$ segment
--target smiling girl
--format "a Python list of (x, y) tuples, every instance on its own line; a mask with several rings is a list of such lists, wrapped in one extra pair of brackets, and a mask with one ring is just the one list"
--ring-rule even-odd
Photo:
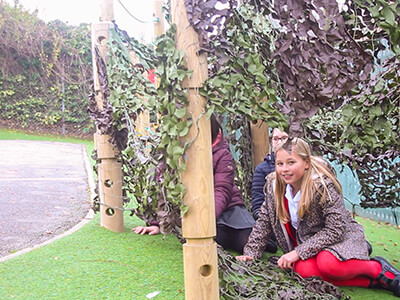
[(244, 255), (236, 257), (241, 261), (246, 261), (260, 258), (270, 235), (274, 233), (281, 248), (285, 254), (278, 259), (278, 266), (284, 269), (292, 269), (303, 277), (318, 276), (327, 281), (339, 286), (353, 286), (388, 289), (400, 298), (400, 272), (382, 257), (369, 258), (367, 242), (364, 235), (362, 226), (356, 222), (345, 208), (342, 194), (341, 185), (327, 163), (322, 159), (311, 155), (310, 148), (306, 142), (299, 138), (293, 138), (276, 147), (276, 171), (268, 176), (265, 188), (266, 193), (265, 200), (261, 208), (261, 212), (244, 249)]

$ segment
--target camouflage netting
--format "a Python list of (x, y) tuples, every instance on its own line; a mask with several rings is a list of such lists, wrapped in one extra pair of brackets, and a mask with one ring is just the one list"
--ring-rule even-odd
[(220, 289), (221, 299), (230, 299), (234, 300), (239, 299), (317, 299), (351, 299), (347, 296), (335, 286), (317, 277), (302, 278), (292, 271), (285, 271), (279, 268), (276, 263), (278, 257), (274, 256), (270, 257), (269, 261), (265, 261), (261, 260), (248, 262), (238, 262), (232, 255), (220, 248), (218, 250), (219, 263)]

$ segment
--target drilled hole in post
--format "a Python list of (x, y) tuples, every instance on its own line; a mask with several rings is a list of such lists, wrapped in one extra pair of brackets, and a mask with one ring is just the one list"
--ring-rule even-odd
[(105, 212), (107, 216), (108, 215), (109, 216), (113, 216), (115, 213), (114, 209), (110, 208), (107, 208)]
[(104, 185), (109, 188), (111, 188), (113, 185), (113, 181), (109, 179), (108, 179), (104, 181)]
[(203, 277), (207, 277), (211, 275), (212, 270), (212, 266), (207, 264), (206, 265), (202, 265), (199, 270), (201, 276)]

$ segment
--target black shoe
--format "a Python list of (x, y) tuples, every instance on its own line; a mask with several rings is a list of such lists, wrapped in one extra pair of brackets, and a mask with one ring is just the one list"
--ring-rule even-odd
[[(374, 257), (370, 259), (376, 261), (381, 264), (382, 270), (380, 274), (378, 275), (377, 279), (383, 288), (387, 289), (393, 292), (393, 294), (399, 297), (400, 297), (400, 271), (395, 268), (385, 259), (381, 257)], [(386, 271), (387, 272), (394, 274), (395, 278), (391, 279), (385, 276)]]
[(368, 255), (370, 256), (371, 255), (373, 250), (371, 244), (367, 241)]
[(370, 279), (370, 283), (368, 287), (368, 288), (375, 289), (381, 289), (383, 288), (381, 284), (376, 280)]
[(276, 253), (278, 249), (277, 247), (277, 243), (274, 241), (270, 239), (267, 244), (265, 250), (267, 252), (272, 253)]

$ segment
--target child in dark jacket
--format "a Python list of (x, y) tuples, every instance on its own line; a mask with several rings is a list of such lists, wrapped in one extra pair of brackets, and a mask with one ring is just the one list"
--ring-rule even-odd
[[(216, 242), (224, 248), (234, 250), (239, 253), (243, 253), (243, 249), (251, 232), (252, 228), (255, 223), (254, 219), (245, 206), (239, 188), (234, 184), (235, 172), (235, 164), (230, 150), (228, 141), (224, 138), (220, 124), (217, 120), (216, 116), (212, 115), (211, 120), (212, 142), (213, 171), (215, 207), (217, 230), (217, 234), (215, 238)], [(134, 232), (140, 234), (156, 234), (160, 233), (158, 225), (154, 223), (147, 227), (141, 226), (132, 229)]]
[[(275, 149), (279, 143), (284, 142), (288, 139), (288, 134), (278, 128), (274, 128), (272, 131), (272, 135), (271, 142), (273, 151), (267, 154), (263, 162), (256, 166), (253, 177), (252, 184), (252, 213), (255, 220), (257, 220), (261, 210), (261, 207), (265, 199), (264, 188), (266, 181), (266, 177), (271, 173), (275, 171)], [(274, 234), (270, 235), (270, 240), (267, 245), (265, 251), (275, 253), (277, 250), (277, 243)]]
[(281, 142), (285, 142), (288, 138), (288, 134), (275, 127), (272, 131), (272, 136), (271, 140), (272, 146), (273, 151), (266, 155), (263, 162), (256, 166), (253, 177), (252, 186), (252, 211), (254, 219), (257, 220), (261, 209), (261, 206), (264, 201), (265, 197), (264, 192), (264, 188), (266, 181), (266, 176), (271, 173), (275, 171), (275, 154), (274, 152), (277, 145)]
[(231, 153), (229, 149), (229, 142), (224, 138), (220, 124), (213, 114), (211, 120), (212, 142), (213, 165), (215, 206), (217, 229), (216, 242), (226, 249), (232, 249), (242, 254), (243, 248), (247, 241), (255, 221), (245, 206), (239, 188), (234, 184), (235, 172), (235, 164)]

